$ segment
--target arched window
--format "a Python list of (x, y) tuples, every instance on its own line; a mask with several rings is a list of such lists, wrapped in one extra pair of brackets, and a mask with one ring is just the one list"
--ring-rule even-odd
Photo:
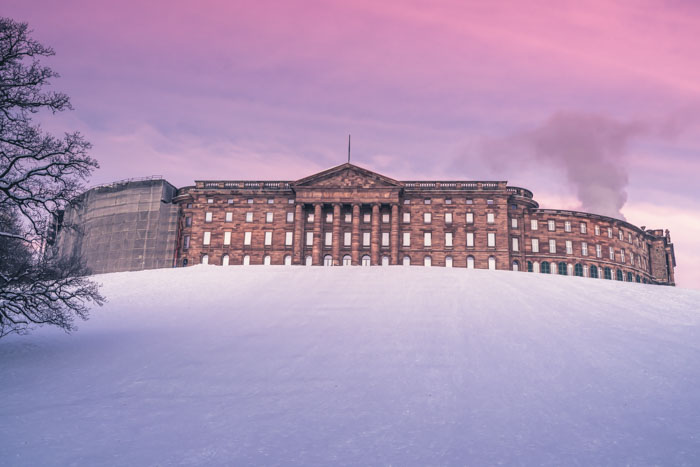
[(470, 269), (474, 269), (474, 257), (470, 255), (470, 256), (467, 257), (467, 268)]
[(208, 264), (209, 262), (209, 258), (206, 254), (202, 256), (201, 260), (201, 264)]
[(647, 279), (645, 278), (643, 278), (642, 281), (643, 284), (646, 284), (647, 283)]
[(529, 272), (533, 272), (533, 263), (530, 261), (528, 261), (527, 264), (527, 271)]
[(432, 260), (431, 256), (425, 256), (424, 259), (424, 266), (430, 267), (432, 264)]
[(621, 281), (623, 281), (624, 280), (623, 275), (623, 273), (620, 269), (616, 270), (616, 280)]
[(188, 260), (186, 257), (184, 260), (183, 258), (182, 265), (184, 267), (186, 267), (188, 264)]
[(633, 282), (633, 276), (631, 272), (627, 272), (627, 281), (629, 282)]
[(558, 274), (561, 275), (567, 275), (567, 265), (565, 262), (561, 262), (559, 263), (558, 264)]
[(604, 278), (608, 280), (611, 280), (612, 278), (612, 272), (610, 268), (609, 267), (605, 267), (604, 270)]
[(575, 276), (582, 277), (583, 277), (583, 268), (581, 264), (579, 263), (580, 264), (576, 264), (574, 268), (574, 272)]
[(491, 255), (488, 259), (488, 269), (491, 270), (495, 270), (496, 268), (496, 258), (492, 256)]
[(387, 256), (383, 256), (381, 260), (381, 265), (384, 266), (388, 266), (389, 264), (389, 257)]
[(247, 266), (250, 265), (250, 257), (249, 255), (245, 255), (243, 258), (243, 265)]
[(224, 266), (228, 266), (229, 264), (229, 255), (223, 255), (222, 260), (222, 265)]
[(636, 282), (639, 283), (641, 282), (641, 279), (639, 275), (636, 275)]
[(324, 266), (333, 266), (333, 259), (331, 255), (325, 255), (324, 258)]
[(598, 278), (598, 268), (594, 265), (593, 264), (590, 268), (590, 277), (593, 278)]
[(363, 266), (370, 266), (371, 264), (371, 259), (369, 255), (364, 255), (363, 257), (362, 255), (361, 264)]
[(263, 263), (265, 266), (269, 266), (271, 263), (271, 259), (270, 255), (265, 255), (263, 259)]
[(350, 266), (352, 263), (351, 256), (349, 255), (345, 255), (344, 257), (343, 255), (342, 265), (345, 266)]
[(550, 273), (550, 263), (546, 261), (543, 261), (541, 264), (541, 273), (548, 274)]
[(517, 261), (513, 261), (512, 266), (512, 270), (515, 271), (519, 271), (520, 267), (519, 262), (516, 260)]
[(411, 264), (411, 260), (409, 256), (404, 256), (403, 259), (403, 265), (406, 266), (410, 266)]
[(453, 259), (451, 256), (447, 256), (445, 259), (445, 267), (452, 268), (453, 266)]
[(292, 265), (292, 259), (291, 255), (286, 255), (284, 258), (284, 265), (288, 266), (291, 265)]
[(305, 259), (305, 265), (307, 266), (311, 266), (313, 263), (312, 256), (306, 256)]

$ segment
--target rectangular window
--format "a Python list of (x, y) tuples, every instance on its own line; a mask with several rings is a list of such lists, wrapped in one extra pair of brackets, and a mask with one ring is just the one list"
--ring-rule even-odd
[(345, 216), (345, 222), (347, 223), (351, 223), (352, 221), (352, 213), (346, 213)]
[(449, 204), (448, 205), (452, 204), (452, 199), (450, 198), (446, 198), (445, 200), (445, 204)]
[(247, 212), (246, 214), (245, 221), (248, 222), (253, 222), (253, 213), (251, 212)]
[(203, 245), (210, 245), (211, 236), (211, 232), (204, 232), (203, 235)]
[(206, 212), (205, 215), (205, 222), (210, 223), (208, 222), (212, 222), (213, 218), (213, 213), (211, 212)]
[(183, 247), (184, 249), (188, 249), (190, 246), (190, 235), (185, 235), (183, 239)]
[(405, 199), (403, 204), (406, 205), (410, 205), (411, 201), (410, 203), (410, 199)]
[(370, 233), (368, 232), (363, 232), (363, 246), (365, 247), (369, 247), (370, 245), (371, 240)]
[(252, 204), (254, 203), (254, 199), (250, 198), (248, 198), (247, 201), (248, 204)]
[(233, 212), (226, 212), (225, 215), (225, 222), (232, 222), (233, 220)]
[(618, 230), (618, 232), (619, 240), (622, 241), (623, 239), (623, 234), (622, 230)]
[(535, 253), (539, 252), (539, 240), (537, 239), (531, 239), (532, 252), (536, 252)]
[(410, 223), (410, 218), (411, 216), (409, 212), (404, 212), (403, 215), (403, 222), (406, 223)]
[(370, 223), (371, 221), (371, 213), (364, 213), (363, 218), (363, 222), (366, 223)]
[(424, 235), (424, 246), (427, 247), (431, 247), (432, 245), (432, 233), (430, 232), (425, 232)]
[(230, 245), (231, 243), (231, 232), (229, 231), (225, 231), (224, 234), (224, 239), (223, 244), (226, 245)]
[(628, 239), (629, 243), (632, 243), (632, 236), (630, 232), (628, 235)]
[(573, 254), (573, 248), (572, 241), (568, 240), (566, 242), (566, 253), (569, 254)]
[(609, 228), (607, 229), (608, 233), (608, 238), (612, 238), (613, 236), (613, 232), (612, 228)]
[(548, 220), (548, 231), (555, 231), (555, 221), (553, 220)]
[(493, 205), (494, 203), (495, 202), (491, 199), (487, 199), (487, 205)]
[(569, 221), (565, 221), (564, 228), (565, 228), (565, 232), (571, 232), (571, 222)]
[(325, 235), (325, 246), (331, 246), (332, 244), (332, 232), (326, 232)]
[(289, 223), (294, 222), (294, 212), (290, 212), (292, 211), (286, 213), (286, 221)]
[(580, 233), (585, 234), (587, 233), (587, 226), (585, 222), (581, 222), (580, 225)]
[(295, 200), (293, 198), (289, 198), (288, 200), (288, 204), (294, 204)]
[(474, 217), (472, 212), (467, 212), (466, 215), (466, 223), (469, 224), (473, 224), (474, 220)]
[(268, 231), (264, 232), (264, 245), (267, 246), (271, 246), (272, 244), (272, 233), (271, 231)]
[(424, 214), (424, 223), (429, 224), (431, 223), (431, 213), (427, 212), (425, 213)]
[(519, 239), (515, 237), (513, 237), (512, 240), (512, 251), (516, 252), (519, 251)]
[(623, 249), (621, 249), (620, 258), (620, 262), (624, 263), (625, 261), (625, 250)]
[(385, 213), (383, 214), (382, 215), (382, 223), (389, 223), (390, 221), (390, 214), (386, 213)]
[(587, 244), (586, 242), (582, 242), (581, 247), (582, 248), (581, 252), (582, 256), (588, 256), (588, 249)]
[(466, 246), (469, 247), (473, 247), (474, 245), (474, 233), (472, 232), (467, 232), (466, 235)]
[(212, 204), (214, 203), (214, 199), (212, 198), (208, 198), (207, 201), (208, 204)]
[(407, 247), (410, 246), (410, 239), (411, 235), (410, 232), (404, 232), (403, 235), (403, 246)]
[(601, 235), (600, 234), (600, 227), (597, 225), (595, 225), (594, 228), (594, 234), (597, 236)]
[(552, 239), (550, 239), (549, 242), (549, 253), (556, 253), (556, 240)]
[(326, 214), (326, 223), (332, 223), (333, 221), (333, 213), (329, 213), (331, 212), (327, 213)]
[(289, 231), (287, 232), (285, 232), (285, 245), (288, 246), (292, 246), (293, 244), (293, 232)]
[(466, 199), (465, 201), (467, 205), (471, 205), (473, 204), (473, 200), (471, 199)]
[(452, 213), (445, 213), (445, 223), (448, 224), (452, 224), (453, 218), (453, 217)]
[(511, 221), (511, 228), (518, 228), (518, 219), (516, 218), (512, 218)]
[(269, 223), (273, 222), (273, 213), (271, 212), (267, 212), (266, 215), (266, 222)]
[(494, 213), (487, 213), (487, 222), (488, 224), (492, 224), (495, 223), (495, 217)]
[(192, 218), (191, 216), (187, 216), (185, 219), (185, 226), (187, 227), (191, 227), (192, 225)]
[(614, 249), (613, 247), (609, 247), (609, 259), (613, 261), (615, 260), (615, 256)]
[(268, 198), (267, 201), (268, 204), (274, 204), (274, 199), (272, 198)]
[(451, 232), (446, 232), (445, 235), (445, 246), (448, 247), (452, 247), (453, 245), (453, 233)]
[(596, 246), (596, 256), (597, 258), (601, 258), (602, 256), (602, 246), (598, 244)]
[(390, 245), (390, 237), (388, 232), (383, 232), (382, 234), (381, 241), (382, 246), (384, 246), (385, 247)]
[(424, 198), (424, 203), (425, 205), (429, 205), (431, 204), (431, 200), (430, 198), (426, 198), (425, 200)]
[(251, 245), (252, 233), (253, 232), (245, 232), (244, 235), (244, 245), (249, 246)]
[(531, 222), (531, 230), (535, 231), (538, 230), (538, 220), (534, 219), (532, 219)]
[(490, 247), (495, 247), (495, 233), (491, 232), (488, 232), (487, 235), (487, 246)]
[(313, 246), (313, 232), (306, 232), (306, 246)]
[(352, 233), (350, 232), (344, 232), (344, 246), (351, 246), (352, 237)]
[(310, 222), (314, 222), (315, 220), (315, 214), (311, 212), (307, 214), (307, 221)]
[(232, 204), (234, 203), (234, 199), (230, 198), (227, 201), (228, 204)]

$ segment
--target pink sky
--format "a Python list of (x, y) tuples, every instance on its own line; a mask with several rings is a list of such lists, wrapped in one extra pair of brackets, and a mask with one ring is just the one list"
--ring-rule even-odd
[(94, 145), (93, 155), (102, 163), (91, 184), (158, 173), (180, 187), (202, 178), (298, 178), (344, 162), (348, 133), (353, 133), (353, 162), (398, 179), (502, 179), (533, 190), (542, 207), (584, 209), (602, 213), (620, 213), (635, 225), (669, 228), (676, 247), (678, 285), (700, 289), (700, 134), (700, 4), (693, 1), (491, 1), (388, 1), (122, 2), (5, 0), (2, 14), (30, 23), (35, 37), (54, 48), (58, 54), (49, 63), (63, 75), (54, 85), (71, 96), (75, 111), (45, 122), (49, 130), (80, 129)]

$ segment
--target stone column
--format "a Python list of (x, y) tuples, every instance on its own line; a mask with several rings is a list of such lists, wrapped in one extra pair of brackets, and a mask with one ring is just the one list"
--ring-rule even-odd
[(380, 217), (380, 205), (376, 203), (372, 205), (371, 234), (371, 246), (370, 250), (371, 264), (376, 265), (380, 264)]
[(399, 208), (398, 204), (391, 204), (391, 232), (390, 237), (391, 247), (391, 257), (390, 264), (395, 265), (399, 264)]
[(352, 265), (360, 265), (359, 253), (360, 241), (361, 243), (360, 234), (360, 218), (361, 212), (359, 204), (352, 204), (352, 228), (351, 251), (351, 257)]
[(312, 259), (312, 265), (322, 265), (322, 235), (321, 231), (322, 219), (322, 207), (323, 205), (319, 203), (314, 203), (314, 219), (313, 236)]
[(294, 222), (294, 232), (293, 259), (292, 263), (303, 265), (304, 255), (303, 257), (304, 235), (304, 231), (303, 204), (297, 203), (295, 207)]
[(337, 266), (342, 264), (342, 261), (340, 257), (341, 231), (341, 205), (337, 203), (333, 205), (333, 215), (332, 238), (332, 250), (333, 264)]

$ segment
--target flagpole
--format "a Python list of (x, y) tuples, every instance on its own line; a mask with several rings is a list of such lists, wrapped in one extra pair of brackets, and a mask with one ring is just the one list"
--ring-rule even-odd
[(348, 138), (348, 163), (350, 163), (351, 149), (351, 136), (349, 133)]

